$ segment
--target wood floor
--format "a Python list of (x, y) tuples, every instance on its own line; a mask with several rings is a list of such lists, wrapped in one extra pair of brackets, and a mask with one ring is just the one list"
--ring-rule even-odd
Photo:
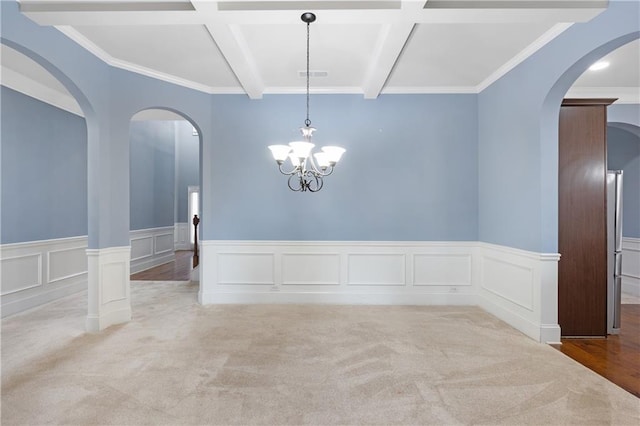
[[(554, 346), (563, 353), (640, 398), (640, 304), (623, 304), (621, 312), (621, 333), (617, 335), (612, 335), (605, 339), (562, 339), (562, 345)], [(176, 251), (176, 260), (172, 262), (141, 272), (131, 275), (131, 280), (154, 281), (190, 281), (190, 276), (193, 251)]]
[(631, 393), (640, 398), (640, 304), (623, 304), (621, 311), (621, 331), (619, 335), (610, 335), (605, 339), (562, 339), (562, 345), (555, 346), (558, 350)]
[(175, 261), (171, 262), (134, 274), (130, 276), (130, 280), (153, 281), (186, 281), (190, 280), (190, 275), (192, 268), (192, 258), (193, 252), (187, 250), (175, 251)]

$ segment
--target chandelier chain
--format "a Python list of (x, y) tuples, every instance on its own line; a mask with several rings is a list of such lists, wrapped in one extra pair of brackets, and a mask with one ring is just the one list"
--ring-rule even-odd
[(310, 39), (310, 22), (307, 22), (307, 29), (306, 64), (306, 117), (305, 124), (308, 128), (311, 124), (309, 116), (310, 94), (309, 96), (310, 88), (310, 53), (309, 55), (310, 45), (309, 41)]

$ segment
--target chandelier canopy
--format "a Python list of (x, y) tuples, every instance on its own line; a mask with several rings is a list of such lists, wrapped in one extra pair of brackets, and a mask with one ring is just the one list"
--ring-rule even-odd
[[(323, 146), (321, 151), (311, 155), (311, 151), (315, 146), (311, 141), (315, 128), (311, 126), (311, 121), (309, 117), (309, 82), (310, 78), (309, 65), (309, 32), (310, 24), (316, 20), (315, 14), (308, 12), (301, 15), (301, 20), (307, 24), (306, 86), (306, 118), (304, 122), (305, 126), (300, 128), (303, 140), (291, 142), (287, 145), (272, 145), (268, 147), (277, 163), (282, 174), (289, 176), (288, 185), (291, 190), (299, 192), (316, 192), (323, 188), (323, 178), (331, 174), (346, 149), (335, 146)], [(288, 158), (293, 168), (289, 171), (285, 171), (283, 165)]]

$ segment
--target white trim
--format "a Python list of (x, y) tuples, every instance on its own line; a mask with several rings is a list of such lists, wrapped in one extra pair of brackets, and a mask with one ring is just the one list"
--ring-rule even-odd
[(387, 86), (382, 89), (380, 93), (383, 94), (479, 94), (478, 90), (476, 86)]

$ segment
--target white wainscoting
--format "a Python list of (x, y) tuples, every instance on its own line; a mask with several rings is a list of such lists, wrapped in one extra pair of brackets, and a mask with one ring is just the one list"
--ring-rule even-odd
[(68, 238), (2, 245), (0, 249), (1, 291), (1, 299), (2, 317), (8, 316), (76, 292), (86, 288), (87, 282), (87, 259), (86, 255), (87, 237)]
[(175, 223), (174, 228), (174, 244), (175, 250), (190, 250), (192, 249), (190, 241), (190, 230), (189, 223)]
[(326, 303), (359, 304), (475, 304), (472, 276), (474, 243), (456, 242), (351, 242), (255, 241), (202, 241), (200, 254), (201, 280), (199, 298), (202, 304), (221, 303)]
[(622, 291), (624, 293), (640, 297), (640, 238), (623, 237), (622, 244)]
[(542, 254), (477, 242), (359, 242), (259, 241), (202, 241), (199, 301), (204, 304), (245, 303), (321, 303), (354, 304), (467, 305), (478, 305), (534, 339), (545, 342), (560, 342), (560, 331), (557, 321), (557, 272), (558, 254)]
[[(87, 236), (0, 245), (0, 268), (1, 316), (5, 317), (83, 290), (87, 288)], [(174, 227), (163, 227), (130, 232), (131, 243), (130, 268), (131, 273), (138, 272), (174, 260)]]
[(560, 343), (560, 329), (557, 318), (557, 267), (560, 254), (542, 254), (485, 243), (478, 243), (476, 280), (478, 292), (477, 303), (481, 307), (534, 339), (542, 342), (553, 343)]
[(174, 241), (174, 226), (164, 227), (130, 231), (131, 251), (131, 261), (130, 268), (132, 274), (138, 272), (175, 260)]

